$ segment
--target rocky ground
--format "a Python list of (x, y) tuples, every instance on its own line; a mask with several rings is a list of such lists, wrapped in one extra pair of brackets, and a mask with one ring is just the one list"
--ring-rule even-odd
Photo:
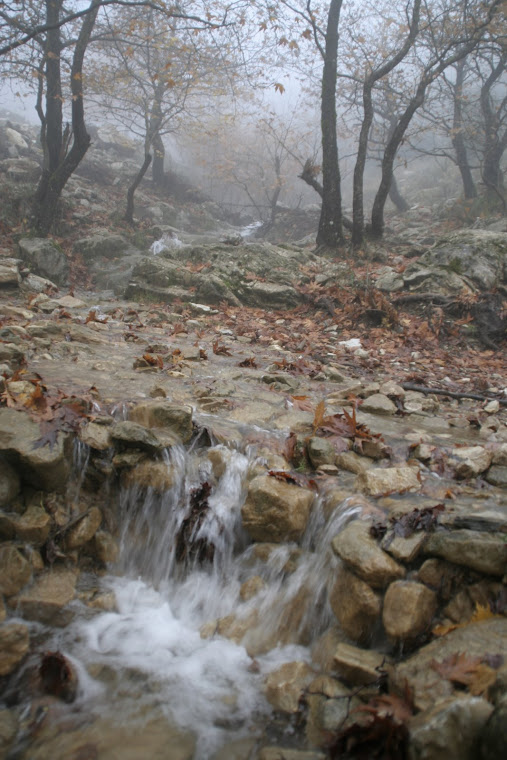
[[(44, 659), (45, 630), (67, 625), (74, 616), (115, 609), (115, 599), (101, 588), (100, 576), (118, 560), (118, 521), (111, 509), (113, 490), (133, 486), (162, 493), (171, 483), (162, 452), (180, 442), (211, 462), (214, 489), (224, 473), (224, 448), (255, 452), (247, 474), (241, 518), (257, 561), (228, 616), (207, 622), (201, 636), (225, 636), (243, 644), (252, 660), (278, 644), (296, 643), (311, 647), (311, 660), (286, 663), (266, 675), (262, 688), (275, 713), (264, 738), (244, 739), (221, 750), (215, 757), (299, 760), (340, 757), (493, 759), (504, 756), (507, 689), (507, 381), (505, 350), (507, 246), (505, 218), (486, 221), (486, 229), (448, 230), (440, 219), (430, 223), (420, 211), (403, 223), (394, 220), (386, 242), (339, 261), (316, 253), (307, 239), (281, 245), (245, 240), (208, 205), (179, 203), (146, 192), (139, 197), (144, 223), (133, 232), (114, 222), (110, 209), (121, 198), (112, 167), (97, 156), (71, 185), (60, 235), (50, 242), (28, 237), (23, 225), (4, 222), (0, 282), (0, 385), (0, 700), (0, 757), (53, 757), (55, 705), (73, 701), (77, 687), (70, 663)], [(330, 556), (331, 569), (319, 624), (312, 591), (303, 585), (269, 627), (263, 600), (272, 549), (286, 544), (291, 557), (281, 572), (288, 581), (317, 548), (304, 542), (318, 508), (326, 525), (318, 552)], [(134, 741), (118, 728), (81, 730), (74, 716), (68, 723), (66, 757), (101, 757)], [(0, 162), (10, 200), (35, 167), (20, 155)], [(156, 720), (151, 739), (175, 746), (173, 758), (192, 758), (193, 742), (186, 734), (173, 741)], [(194, 545), (189, 530), (182, 550), (208, 561), (210, 546)], [(89, 456), (86, 472), (79, 472), (75, 441), (81, 441)], [(153, 241), (163, 239), (156, 255), (148, 249)], [(353, 510), (337, 529), (345, 505)], [(99, 169), (111, 184), (97, 185)]]

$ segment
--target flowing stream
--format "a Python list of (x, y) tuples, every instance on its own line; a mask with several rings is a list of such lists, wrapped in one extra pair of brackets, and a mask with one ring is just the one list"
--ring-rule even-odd
[[(220, 756), (220, 747), (234, 738), (260, 735), (272, 710), (262, 694), (264, 675), (286, 661), (310, 660), (310, 645), (331, 623), (332, 616), (326, 600), (326, 590), (337, 565), (328, 542), (359, 509), (345, 501), (340, 509), (333, 510), (332, 523), (326, 522), (319, 498), (315, 499), (310, 524), (301, 544), (251, 544), (241, 525), (241, 507), (245, 500), (247, 473), (257, 463), (253, 450), (242, 453), (219, 445), (203, 453), (172, 447), (165, 456), (169, 487), (162, 491), (134, 486), (121, 490), (116, 510), (119, 515), (120, 555), (115, 573), (101, 579), (102, 590), (115, 592), (116, 610), (85, 616), (80, 613), (69, 627), (55, 634), (50, 646), (63, 652), (74, 665), (79, 677), (79, 696), (73, 707), (109, 724), (120, 722), (141, 726), (155, 714), (193, 737), (196, 760)], [(239, 595), (243, 583), (253, 577), (257, 593)], [(81, 469), (86, 463), (85, 452), (78, 450)]]

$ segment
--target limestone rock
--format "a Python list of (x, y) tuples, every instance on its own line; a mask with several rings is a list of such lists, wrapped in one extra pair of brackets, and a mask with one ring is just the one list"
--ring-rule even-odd
[(381, 598), (366, 582), (344, 568), (340, 568), (329, 598), (331, 607), (343, 630), (347, 636), (355, 642), (365, 644), (369, 642), (375, 625), (380, 617), (381, 607)]
[(24, 587), (31, 577), (32, 569), (29, 562), (13, 544), (4, 544), (0, 546), (0, 594), (11, 596), (17, 593)]
[(339, 681), (328, 676), (319, 676), (307, 687), (305, 700), (308, 707), (308, 714), (306, 726), (306, 736), (311, 745), (318, 746), (326, 746), (330, 735), (336, 734), (342, 726), (350, 711), (354, 709), (358, 700), (354, 700), (351, 696), (350, 690)]
[(436, 594), (423, 584), (411, 581), (395, 581), (389, 586), (385, 595), (382, 620), (387, 634), (390, 638), (396, 641), (410, 641), (428, 630), (436, 610), (437, 604)]
[(94, 537), (95, 553), (98, 559), (105, 565), (116, 562), (119, 552), (119, 548), (117, 542), (109, 532), (98, 530)]
[(480, 739), (479, 756), (481, 760), (496, 760), (499, 758), (507, 756), (507, 734), (506, 730), (507, 720), (507, 696), (505, 696), (497, 705), (484, 726)]
[(153, 399), (136, 405), (131, 411), (129, 416), (132, 421), (137, 422), (149, 428), (162, 428), (175, 435), (183, 443), (188, 443), (193, 434), (192, 413), (192, 407), (174, 404), (163, 399)]
[(482, 573), (498, 576), (503, 576), (507, 567), (507, 545), (502, 536), (471, 530), (453, 530), (449, 531), (439, 530), (428, 535), (424, 548), (425, 555), (440, 557), (456, 564), (465, 566)]
[(28, 652), (30, 643), (28, 626), (18, 623), (5, 623), (0, 626), (0, 676), (4, 676), (14, 671)]
[(286, 748), (275, 746), (261, 748), (257, 757), (257, 760), (326, 760), (326, 756), (324, 753), (317, 751), (298, 750), (290, 748)]
[(492, 453), (480, 446), (473, 446), (469, 447), (457, 447), (452, 450), (448, 460), (449, 464), (453, 469), (456, 477), (461, 478), (471, 478), (476, 477), (489, 468), (492, 461)]
[(255, 575), (250, 578), (241, 585), (239, 594), (242, 601), (246, 601), (252, 598), (257, 595), (260, 591), (264, 589), (266, 584), (263, 579), (259, 575)]
[(365, 399), (365, 400), (361, 406), (361, 411), (367, 413), (383, 415), (392, 415), (396, 413), (396, 406), (387, 396), (381, 393), (375, 393)]
[(85, 238), (81, 238), (74, 243), (74, 251), (83, 255), (84, 259), (88, 261), (98, 258), (115, 258), (127, 252), (129, 248), (127, 241), (120, 235), (111, 233), (107, 230), (103, 229), (98, 229), (91, 235)]
[(123, 421), (115, 424), (111, 430), (111, 436), (113, 441), (122, 448), (130, 449), (135, 448), (152, 454), (160, 452), (163, 448), (163, 445), (155, 434), (142, 425), (135, 422), (127, 421)]
[(485, 480), (491, 484), (499, 488), (507, 488), (507, 466), (494, 465), (490, 467), (485, 476)]
[(20, 478), (17, 471), (5, 458), (0, 456), (0, 509), (6, 506), (8, 507), (18, 494), (20, 489)]
[(95, 422), (89, 422), (87, 425), (82, 427), (79, 432), (79, 436), (83, 443), (93, 449), (100, 451), (108, 450), (112, 446), (111, 431), (111, 426), (99, 424)]
[(64, 285), (67, 283), (69, 270), (67, 258), (62, 250), (51, 240), (44, 238), (22, 238), (18, 244), (20, 256), (31, 270), (33, 274), (46, 278), (59, 285)]
[(0, 343), (0, 362), (7, 362), (14, 368), (20, 367), (25, 358), (24, 353), (20, 350), (18, 346), (13, 343)]
[(362, 473), (357, 477), (355, 485), (356, 489), (364, 492), (372, 496), (381, 496), (388, 493), (411, 491), (417, 491), (421, 489), (421, 483), (418, 477), (418, 470), (413, 467), (402, 467), (376, 468), (372, 468)]
[(430, 666), (433, 661), (441, 662), (454, 655), (465, 652), (468, 656), (481, 658), (488, 653), (500, 654), (505, 660), (507, 656), (507, 618), (496, 617), (464, 626), (450, 632), (445, 636), (437, 639), (424, 646), (408, 659), (395, 667), (388, 675), (393, 689), (403, 688), (406, 682), (411, 690), (416, 708), (425, 710), (433, 706), (436, 702), (453, 694), (453, 686)]
[(51, 625), (66, 625), (72, 617), (72, 613), (64, 608), (74, 598), (76, 579), (76, 575), (73, 571), (59, 568), (41, 574), (30, 587), (10, 599), (9, 604), (18, 610), (21, 615), (30, 620), (34, 620)]
[(265, 690), (266, 698), (274, 708), (282, 712), (289, 713), (296, 713), (299, 708), (299, 701), (305, 688), (315, 677), (315, 673), (307, 663), (297, 661), (286, 663), (268, 674), (265, 683)]
[[(482, 698), (462, 695), (458, 698), (450, 698), (438, 703), (433, 707), (417, 715), (410, 720), (409, 760), (477, 760), (480, 735), (492, 711), (492, 705)], [(495, 755), (496, 759), (503, 755)]]
[(71, 527), (66, 535), (65, 541), (65, 545), (68, 550), (79, 548), (92, 539), (96, 533), (102, 521), (102, 515), (100, 510), (96, 507), (91, 507), (89, 511), (75, 524)]
[(250, 482), (247, 498), (242, 508), (243, 525), (254, 540), (271, 542), (296, 541), (301, 538), (306, 528), (314, 495), (312, 491), (280, 481), (274, 477), (261, 475), (256, 477)]
[(332, 541), (332, 549), (356, 575), (374, 588), (383, 588), (393, 581), (403, 578), (405, 574), (405, 570), (377, 545), (376, 541), (369, 535), (370, 523), (359, 520), (352, 520)]
[(336, 457), (336, 451), (332, 443), (325, 438), (319, 437), (311, 437), (307, 443), (307, 454), (314, 469), (318, 469), (320, 465), (334, 464)]
[(507, 443), (503, 443), (498, 446), (498, 448), (492, 452), (492, 461), (493, 465), (507, 466)]
[(15, 738), (18, 730), (18, 722), (15, 716), (15, 707), (11, 710), (7, 709), (0, 709), (0, 756), (6, 757), (8, 748)]
[(59, 493), (65, 491), (70, 470), (70, 463), (68, 453), (70, 441), (69, 435), (59, 432), (56, 442), (51, 449), (49, 445), (34, 448), (35, 442), (39, 440), (41, 436), (39, 425), (26, 413), (9, 408), (1, 408), (0, 413), (0, 451), (4, 451), (7, 457), (17, 468), (22, 474), (23, 479), (35, 487), (47, 491), (55, 491)]
[(344, 452), (337, 455), (335, 461), (338, 468), (359, 475), (373, 466), (373, 461), (367, 457), (358, 455), (358, 454), (352, 451)]
[(343, 634), (340, 628), (336, 625), (325, 631), (319, 638), (314, 641), (311, 651), (312, 657), (312, 661), (318, 666), (321, 671), (328, 672), (333, 671), (334, 665), (334, 654), (339, 643), (343, 642)]
[(334, 658), (334, 666), (338, 674), (344, 678), (347, 682), (354, 686), (359, 685), (370, 685), (378, 682), (384, 673), (386, 666), (390, 661), (389, 657), (381, 653), (370, 650), (360, 649), (345, 643), (340, 643), (335, 651)]
[(2, 262), (0, 265), (0, 287), (5, 288), (13, 287), (17, 287), (20, 281), (20, 277), (19, 270), (17, 265), (13, 263)]
[(43, 508), (32, 506), (25, 511), (23, 515), (17, 516), (13, 519), (13, 523), (17, 538), (21, 541), (26, 541), (37, 546), (44, 544), (48, 537), (51, 525), (51, 517)]
[(407, 563), (413, 562), (422, 549), (426, 540), (426, 533), (423, 531), (414, 532), (411, 536), (406, 537), (395, 535), (393, 531), (388, 531), (381, 545), (390, 555), (400, 562)]
[(126, 486), (136, 486), (139, 488), (146, 489), (150, 488), (157, 493), (162, 493), (170, 489), (174, 484), (175, 480), (173, 467), (164, 462), (145, 460), (140, 463), (135, 467), (125, 472), (123, 483)]

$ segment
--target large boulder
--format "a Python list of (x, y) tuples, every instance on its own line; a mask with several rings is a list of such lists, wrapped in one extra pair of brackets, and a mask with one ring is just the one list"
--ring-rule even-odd
[(332, 549), (353, 572), (373, 588), (383, 588), (393, 581), (401, 579), (405, 576), (405, 569), (385, 552), (381, 548), (370, 534), (371, 523), (360, 520), (353, 520), (332, 540)]
[(105, 229), (98, 229), (85, 238), (81, 238), (75, 242), (73, 248), (75, 252), (82, 254), (86, 262), (99, 258), (105, 258), (110, 259), (125, 255), (129, 250), (129, 244), (122, 235), (112, 233)]
[(456, 293), (461, 291), (476, 292), (490, 290), (507, 282), (507, 233), (467, 229), (450, 233), (442, 238), (416, 262), (408, 266), (403, 274), (405, 287), (411, 290), (422, 292)]
[(293, 284), (297, 281), (299, 264), (305, 263), (308, 255), (300, 251), (290, 251), (265, 243), (243, 243), (237, 245), (221, 244), (175, 247), (164, 250), (158, 255), (143, 259), (134, 269), (131, 280), (126, 291), (126, 298), (149, 299), (157, 298), (169, 303), (178, 298), (188, 300), (191, 292), (193, 301), (214, 305), (224, 301), (236, 305), (240, 304), (275, 309), (294, 308), (301, 299)]
[(37, 275), (48, 279), (60, 286), (66, 285), (68, 280), (69, 268), (67, 259), (64, 253), (52, 240), (43, 238), (22, 238), (18, 244), (19, 253), (20, 257), (33, 273)]

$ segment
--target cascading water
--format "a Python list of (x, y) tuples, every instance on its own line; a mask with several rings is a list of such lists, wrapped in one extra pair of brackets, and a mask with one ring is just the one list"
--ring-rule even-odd
[[(222, 464), (219, 477), (213, 477), (213, 457), (174, 446), (165, 457), (167, 480), (165, 488), (130, 486), (119, 493), (119, 512), (121, 550), (116, 575), (103, 578), (103, 586), (116, 594), (116, 611), (102, 613), (88, 620), (79, 619), (55, 639), (55, 646), (73, 661), (81, 673), (93, 674), (80, 679), (79, 705), (111, 721), (137, 721), (162, 710), (166, 720), (196, 736), (195, 760), (207, 760), (228, 740), (260, 731), (271, 709), (261, 693), (264, 674), (288, 660), (310, 660), (308, 645), (330, 624), (331, 615), (326, 599), (326, 588), (333, 579), (337, 561), (329, 550), (329, 540), (359, 509), (344, 502), (343, 509), (333, 511), (333, 524), (326, 523), (320, 500), (316, 498), (311, 522), (301, 545), (250, 544), (241, 526), (241, 507), (245, 499), (247, 475), (253, 457), (220, 446), (212, 449)], [(260, 579), (256, 595), (240, 599), (240, 587), (252, 576)]]

